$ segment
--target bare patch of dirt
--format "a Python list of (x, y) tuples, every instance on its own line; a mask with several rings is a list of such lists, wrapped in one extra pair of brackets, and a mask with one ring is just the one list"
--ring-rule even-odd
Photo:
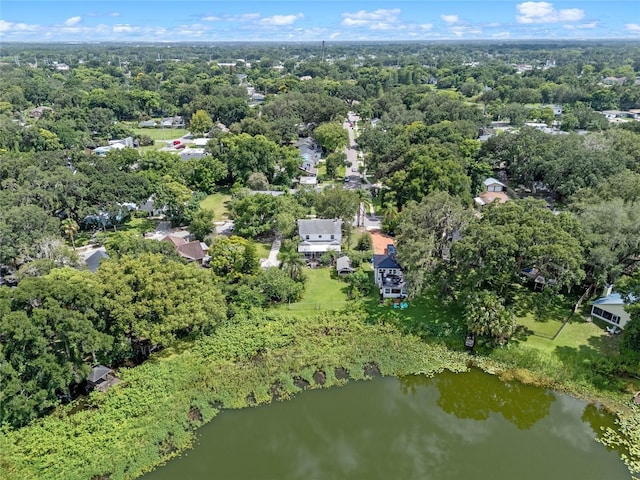
[(285, 395), (285, 389), (282, 383), (278, 380), (271, 385), (270, 390), (271, 395), (274, 400), (278, 400), (282, 399)]
[(301, 389), (305, 389), (309, 387), (311, 385), (308, 381), (301, 377), (298, 376), (293, 378), (294, 385), (299, 388)]
[(373, 362), (371, 362), (364, 365), (364, 375), (368, 377), (377, 377), (381, 376), (381, 373), (379, 367)]
[(324, 372), (320, 371), (316, 371), (313, 376), (314, 382), (318, 385), (324, 385), (326, 382), (326, 375)]
[(335, 369), (335, 375), (336, 379), (341, 380), (348, 380), (350, 377), (348, 370), (342, 367), (338, 367), (336, 368)]
[(194, 407), (192, 407), (189, 412), (188, 415), (188, 419), (191, 421), (201, 423), (203, 422), (203, 417), (201, 412), (198, 408)]
[(378, 231), (370, 231), (374, 253), (375, 254), (385, 254), (386, 247), (390, 244), (395, 244), (395, 238)]

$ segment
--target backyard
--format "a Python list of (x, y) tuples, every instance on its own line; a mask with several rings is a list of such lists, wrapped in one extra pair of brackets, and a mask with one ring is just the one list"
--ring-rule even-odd
[(341, 310), (348, 307), (349, 303), (347, 299), (347, 284), (340, 280), (331, 277), (332, 268), (318, 268), (316, 269), (305, 269), (304, 272), (307, 277), (304, 296), (299, 302), (283, 305), (278, 307), (279, 310), (288, 311), (298, 316), (306, 316), (310, 314), (310, 311), (330, 311)]
[(188, 129), (180, 128), (133, 128), (134, 135), (143, 136), (149, 136), (152, 140), (157, 141), (167, 141), (175, 139), (180, 138), (189, 133)]
[(205, 209), (214, 210), (214, 221), (220, 221), (228, 219), (228, 215), (227, 204), (231, 199), (231, 195), (226, 193), (218, 192), (209, 195), (200, 202), (200, 208)]

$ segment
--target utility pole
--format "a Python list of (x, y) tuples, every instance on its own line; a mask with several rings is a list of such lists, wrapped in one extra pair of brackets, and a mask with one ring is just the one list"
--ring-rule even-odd
[(323, 39), (322, 44), (322, 63), (324, 63), (325, 59), (325, 42)]

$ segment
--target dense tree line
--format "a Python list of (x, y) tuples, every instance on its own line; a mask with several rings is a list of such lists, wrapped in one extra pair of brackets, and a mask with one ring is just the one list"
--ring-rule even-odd
[[(209, 334), (223, 319), (241, 317), (247, 309), (301, 299), (305, 280), (296, 246), (296, 220), (306, 215), (344, 219), (345, 237), (350, 244), (352, 219), (365, 194), (336, 187), (277, 196), (247, 193), (248, 188), (288, 190), (300, 171), (301, 155), (290, 145), (302, 136), (311, 136), (324, 148), (327, 176), (333, 177), (344, 163), (345, 132), (340, 125), (349, 110), (361, 114), (358, 142), (379, 195), (386, 230), (398, 236), (399, 254), (415, 296), (436, 285), (444, 298), (463, 303), (470, 330), (502, 342), (514, 332), (512, 286), (523, 284), (522, 270), (534, 266), (553, 292), (619, 281), (628, 295), (637, 291), (632, 274), (640, 253), (638, 199), (640, 188), (640, 130), (633, 124), (611, 127), (599, 110), (640, 107), (640, 87), (635, 81), (640, 68), (638, 45), (612, 44), (490, 44), (484, 45), (329, 45), (323, 62), (315, 45), (178, 46), (169, 51), (160, 47), (3, 45), (0, 85), (0, 264), (19, 270), (17, 288), (0, 287), (0, 346), (2, 350), (2, 419), (17, 426), (46, 411), (96, 362), (121, 362), (182, 339)], [(128, 204), (139, 205), (151, 197), (174, 226), (188, 225), (201, 241), (211, 233), (212, 213), (198, 209), (202, 196), (224, 189), (234, 193), (229, 208), (237, 236), (214, 238), (209, 271), (191, 268), (164, 244), (124, 234), (109, 234), (105, 242), (111, 258), (94, 275), (69, 268), (79, 263), (73, 251), (78, 233), (118, 227), (130, 215)], [(193, 133), (210, 136), (203, 159), (185, 161), (162, 151), (125, 149), (100, 158), (84, 150), (131, 134), (138, 120), (182, 115)], [(560, 214), (529, 198), (486, 207), (479, 218), (470, 207), (485, 178), (495, 174), (520, 193), (544, 188), (548, 198), (560, 203)], [(493, 120), (507, 121), (517, 128), (529, 119), (551, 125), (558, 120), (566, 134), (551, 135), (527, 127), (478, 142), (478, 132)], [(283, 237), (280, 269), (259, 270), (253, 238)], [(637, 314), (622, 342), (627, 353), (637, 351)], [(249, 84), (265, 96), (261, 105), (249, 107)], [(363, 275), (352, 279), (349, 291), (365, 291)], [(52, 60), (68, 62), (70, 70), (57, 71)], [(556, 119), (550, 104), (562, 104), (564, 113)], [(617, 85), (605, 85), (603, 78), (621, 77)], [(25, 63), (38, 56), (38, 67)], [(517, 71), (523, 62), (532, 68)]]

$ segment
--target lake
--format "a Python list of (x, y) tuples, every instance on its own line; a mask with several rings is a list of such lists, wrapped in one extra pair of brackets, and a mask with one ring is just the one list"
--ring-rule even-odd
[(431, 378), (421, 376), (376, 378), (371, 381), (352, 382), (341, 388), (305, 391), (291, 400), (258, 407), (222, 412), (210, 423), (199, 430), (195, 448), (145, 476), (145, 480), (204, 479), (245, 480), (326, 479), (400, 479), (549, 480), (556, 479), (605, 480), (630, 479), (629, 473), (616, 452), (609, 450), (594, 440), (601, 426), (613, 426), (613, 418), (592, 404), (543, 389), (514, 382), (502, 382), (493, 376), (473, 370), (463, 374), (443, 373)]

